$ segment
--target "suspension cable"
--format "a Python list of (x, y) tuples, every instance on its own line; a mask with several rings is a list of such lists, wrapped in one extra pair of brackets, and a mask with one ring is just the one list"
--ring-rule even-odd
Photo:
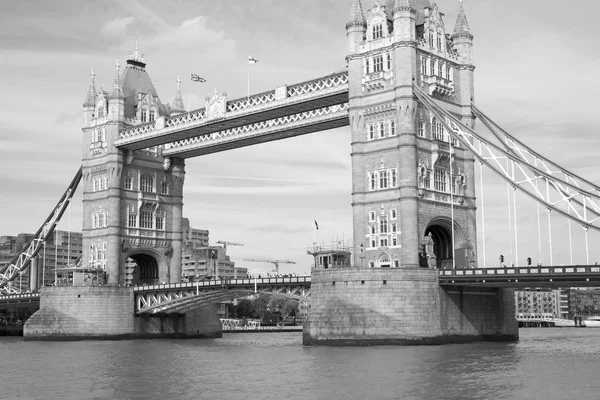
[[(553, 256), (552, 239), (551, 218), (551, 209), (547, 207), (548, 223), (548, 231), (550, 260), (550, 264), (552, 267), (553, 263)], [(548, 194), (549, 192), (549, 184), (547, 180), (546, 182), (546, 190)]]
[[(540, 211), (539, 202), (536, 201), (537, 222), (538, 236), (538, 249), (539, 253), (538, 264), (539, 266), (542, 262), (542, 257), (541, 236), (541, 228)], [(539, 192), (539, 180), (536, 180), (536, 191)], [(535, 165), (537, 169), (537, 157), (535, 160)]]
[[(483, 255), (483, 264), (484, 268), (487, 268), (486, 261), (486, 251), (485, 228), (485, 215), (484, 200), (483, 177), (483, 164), (479, 160), (480, 177), (481, 195), (480, 193), (481, 198), (482, 220), (482, 227), (483, 235), (482, 233)], [(481, 149), (481, 141), (480, 143), (480, 151)]]
[(589, 256), (589, 252), (588, 233), (588, 227), (584, 226), (585, 236), (586, 254), (586, 265), (590, 265)]
[[(509, 240), (509, 253), (511, 261), (512, 262), (513, 253), (512, 252), (512, 218), (511, 211), (510, 192), (511, 194), (510, 187), (511, 189), (510, 183), (507, 182), (507, 194), (508, 216), (508, 226), (509, 236), (508, 234)], [(506, 162), (507, 172), (508, 170), (509, 160), (507, 158)]]
[(449, 159), (450, 181), (450, 192), (451, 214), (451, 227), (452, 255), (451, 253), (452, 259), (452, 268), (456, 270), (455, 249), (454, 221), (454, 199), (453, 194), (455, 185), (454, 184), (453, 175), (452, 160), (453, 148), (452, 139), (451, 135), (448, 135), (449, 149)]
[[(518, 248), (517, 224), (517, 219), (516, 198), (516, 187), (513, 186), (512, 194), (513, 200), (513, 212), (514, 224), (515, 246), (515, 264), (513, 265), (519, 265)], [(513, 180), (515, 176), (514, 167), (514, 162), (511, 161), (512, 166)]]

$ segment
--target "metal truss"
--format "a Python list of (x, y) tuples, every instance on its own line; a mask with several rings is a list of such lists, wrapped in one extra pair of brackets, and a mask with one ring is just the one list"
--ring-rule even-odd
[(204, 305), (211, 304), (262, 293), (280, 295), (300, 300), (306, 300), (310, 298), (310, 278), (304, 277), (296, 278), (269, 278), (253, 280), (249, 279), (239, 280), (203, 282), (203, 285), (196, 284), (156, 285), (156, 287), (139, 287), (135, 289), (135, 300), (136, 314), (161, 314), (182, 313)]
[(82, 169), (81, 166), (68, 187), (48, 217), (32, 238), (23, 251), (9, 262), (9, 264), (0, 271), (0, 294), (16, 294), (20, 293), (20, 288), (15, 287), (10, 283), (14, 280), (30, 265), (32, 258), (36, 256), (43, 246), (46, 240), (53, 232), (55, 228), (69, 204), (71, 199), (77, 188), (82, 176)]
[[(597, 187), (589, 182), (559, 167), (510, 136), (506, 136), (506, 140), (497, 145), (486, 139), (462, 123), (459, 118), (439, 106), (434, 99), (418, 87), (414, 85), (414, 94), (445, 127), (449, 133), (473, 153), (477, 160), (499, 175), (512, 186), (514, 190), (518, 190), (546, 207), (549, 212), (553, 211), (582, 225), (585, 230), (591, 229), (600, 231), (600, 197)], [(485, 121), (492, 126), (496, 126), (486, 116)]]
[[(271, 118), (283, 116), (336, 104), (347, 102), (348, 86), (348, 71), (330, 75), (294, 85), (280, 87), (268, 92), (228, 101), (223, 114), (211, 115), (204, 108), (172, 117), (161, 118), (155, 121), (122, 130), (119, 134), (119, 140), (114, 144), (118, 146), (136, 148), (136, 142), (140, 146), (139, 142), (155, 140), (151, 145), (164, 144), (170, 142), (166, 137), (180, 132), (193, 130), (200, 134), (209, 134), (216, 131), (256, 122), (266, 119), (261, 115), (275, 114)], [(159, 139), (164, 136), (165, 140)]]
[(167, 144), (163, 156), (185, 156), (187, 152), (196, 155), (203, 154), (240, 147), (258, 142), (263, 142), (310, 133), (315, 130), (321, 130), (348, 125), (348, 103), (341, 104), (309, 111), (247, 125), (210, 134), (177, 141)]

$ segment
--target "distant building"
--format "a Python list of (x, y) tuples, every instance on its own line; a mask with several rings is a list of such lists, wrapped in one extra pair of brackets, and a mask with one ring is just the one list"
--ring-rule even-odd
[[(53, 283), (55, 279), (55, 269), (65, 268), (74, 263), (81, 257), (82, 251), (82, 233), (57, 230), (48, 238), (45, 244), (34, 259), (37, 264), (37, 286), (39, 287)], [(22, 233), (15, 236), (4, 236), (0, 237), (0, 268), (4, 267), (10, 263), (14, 257), (24, 251), (34, 235), (27, 233)], [(12, 283), (21, 288), (21, 290), (33, 289), (31, 285), (30, 273), (31, 269), (27, 268), (21, 276)]]
[(572, 318), (576, 316), (586, 318), (592, 316), (600, 316), (600, 288), (568, 288), (569, 317)]
[(226, 253), (226, 248), (221, 246), (209, 246), (209, 231), (205, 230), (195, 229), (191, 227), (188, 219), (184, 218), (182, 223), (183, 237), (184, 237), (182, 251), (182, 280), (188, 282), (197, 280), (212, 279), (233, 279), (247, 276), (247, 268), (235, 268), (235, 264)]
[(550, 315), (554, 318), (562, 318), (561, 309), (561, 290), (535, 290), (514, 291), (515, 301), (515, 311), (517, 315), (520, 314), (527, 316), (540, 315)]

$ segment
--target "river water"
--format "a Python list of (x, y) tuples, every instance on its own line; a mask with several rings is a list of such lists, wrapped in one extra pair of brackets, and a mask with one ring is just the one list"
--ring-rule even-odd
[(437, 346), (305, 347), (301, 346), (301, 333), (225, 334), (222, 339), (206, 340), (136, 340), (120, 341), (26, 342), (21, 338), (0, 337), (0, 398), (7, 399), (328, 399), (600, 399), (600, 329), (570, 328), (531, 328), (520, 330), (521, 340), (516, 343), (480, 343)]

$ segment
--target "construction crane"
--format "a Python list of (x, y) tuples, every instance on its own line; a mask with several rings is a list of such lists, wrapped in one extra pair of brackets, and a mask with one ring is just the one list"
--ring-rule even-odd
[(234, 242), (220, 240), (215, 243), (222, 244), (224, 249), (226, 250), (227, 249), (227, 245), (238, 246), (244, 246), (243, 244)]
[(287, 260), (281, 260), (261, 259), (252, 259), (244, 258), (243, 261), (256, 262), (271, 263), (275, 265), (275, 271), (278, 275), (279, 273), (279, 265), (280, 263), (285, 264), (296, 264), (296, 262), (295, 261)]

